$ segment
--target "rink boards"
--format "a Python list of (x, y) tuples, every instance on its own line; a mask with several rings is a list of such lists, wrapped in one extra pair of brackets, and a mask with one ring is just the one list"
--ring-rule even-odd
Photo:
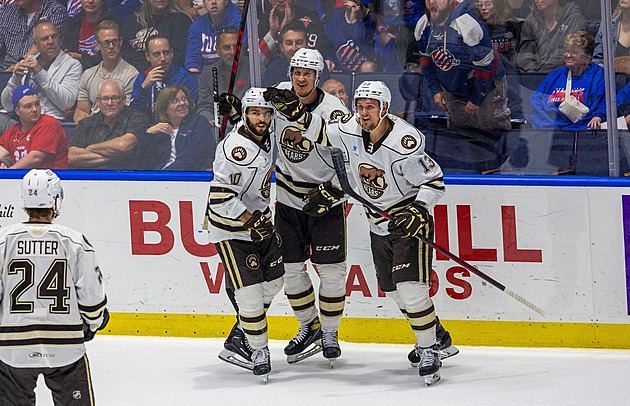
[[(447, 177), (447, 194), (435, 208), (436, 242), (546, 311), (544, 318), (438, 253), (434, 261), (434, 279), (431, 290), (437, 311), (457, 343), (469, 345), (630, 348), (630, 181), (597, 178), (467, 177)], [(187, 176), (164, 174), (110, 174), (67, 171), (60, 173), (66, 194), (59, 222), (84, 232), (96, 250), (105, 281), (112, 319), (108, 328), (110, 334), (203, 337), (225, 336), (234, 321), (233, 309), (222, 288), (226, 274), (202, 224), (208, 190), (209, 173)], [(414, 341), (408, 325), (393, 302), (378, 289), (372, 263), (366, 217), (360, 205), (350, 202), (348, 209), (348, 261), (347, 304), (339, 338), (346, 341), (406, 343)], [(0, 227), (27, 219), (20, 207), (20, 180), (0, 180)], [(279, 293), (269, 312), (269, 337), (288, 340), (298, 329), (285, 296)], [(307, 268), (316, 282), (315, 269), (309, 264)], [(95, 176), (102, 180), (84, 180)]]

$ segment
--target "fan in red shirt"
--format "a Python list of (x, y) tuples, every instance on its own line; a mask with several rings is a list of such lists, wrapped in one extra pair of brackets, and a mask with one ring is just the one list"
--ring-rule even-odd
[(17, 88), (14, 92), (12, 98), (15, 112), (18, 116), (20, 121), (8, 129), (0, 138), (0, 169), (31, 169), (35, 168), (52, 169), (67, 169), (68, 165), (67, 155), (68, 143), (65, 132), (59, 122), (54, 117), (41, 113), (41, 109), (39, 97), (35, 90), (29, 86), (24, 85)]

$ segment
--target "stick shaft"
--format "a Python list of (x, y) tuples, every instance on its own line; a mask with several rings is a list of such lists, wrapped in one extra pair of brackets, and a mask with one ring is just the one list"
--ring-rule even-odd
[[(243, 12), (240, 23), (235, 51), (229, 83), (227, 93), (232, 95), (233, 90), (236, 80), (237, 70), (238, 68), (243, 40), (250, 0), (245, 0), (244, 3)], [(225, 114), (222, 119), (220, 133), (220, 139), (224, 138), (227, 125), (228, 116), (229, 115)], [(253, 49), (252, 52), (256, 52)], [(255, 44), (255, 40), (253, 43)]]
[[(544, 311), (519, 295), (508, 289), (502, 284), (441, 246), (422, 235), (416, 235), (416, 238), (435, 249), (466, 269), (492, 285), (525, 305), (540, 314), (544, 316)], [(331, 152), (334, 167), (343, 191), (366, 207), (378, 213), (383, 217), (390, 220), (394, 219), (389, 213), (378, 208), (371, 202), (364, 198), (353, 189), (349, 182), (342, 150), (332, 147)]]

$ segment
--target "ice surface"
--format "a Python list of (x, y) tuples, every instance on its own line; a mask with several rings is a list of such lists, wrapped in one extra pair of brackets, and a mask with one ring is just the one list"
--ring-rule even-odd
[[(425, 386), (414, 368), (410, 367), (406, 357), (412, 346), (369, 344), (341, 343), (343, 353), (333, 370), (320, 354), (294, 365), (288, 365), (282, 350), (286, 342), (271, 341), (272, 372), (266, 385), (249, 371), (226, 363), (217, 358), (223, 339), (201, 339), (146, 337), (98, 336), (87, 345), (97, 406), (149, 405), (153, 406), (236, 405), (263, 406), (268, 405), (302, 406), (342, 404), (346, 406), (465, 405), (627, 405), (630, 398), (630, 351), (612, 350), (599, 350), (460, 347), (460, 354), (444, 361), (441, 381), (430, 387)], [(37, 405), (52, 405), (52, 399), (40, 376), (37, 392)]]

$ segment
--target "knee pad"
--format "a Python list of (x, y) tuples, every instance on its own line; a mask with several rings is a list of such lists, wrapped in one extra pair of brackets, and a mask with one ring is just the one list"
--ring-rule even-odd
[(239, 314), (242, 328), (248, 340), (253, 348), (264, 348), (267, 344), (267, 324), (264, 306), (264, 301), (263, 284), (259, 283), (257, 284), (243, 287), (235, 291), (235, 297), (239, 307)]
[(286, 293), (297, 293), (305, 291), (312, 287), (312, 283), (310, 278), (304, 267), (304, 263), (287, 263), (285, 265), (284, 284)]
[(317, 267), (320, 279), (320, 284), (319, 293), (328, 296), (345, 296), (346, 288), (347, 269), (345, 261), (340, 263), (330, 264), (318, 264)]
[(262, 283), (263, 289), (263, 301), (265, 306), (265, 310), (268, 308), (276, 294), (282, 289), (284, 281), (282, 277), (270, 281)]
[(395, 290), (390, 292), (385, 292), (386, 296), (394, 300), (402, 313), (407, 317), (407, 313), (405, 304), (400, 296), (399, 292)]

